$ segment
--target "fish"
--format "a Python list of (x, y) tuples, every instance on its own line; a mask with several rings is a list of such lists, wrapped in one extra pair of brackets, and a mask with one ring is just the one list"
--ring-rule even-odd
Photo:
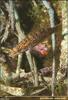
[[(43, 28), (36, 32), (31, 34), (29, 34), (19, 43), (14, 47), (10, 49), (10, 48), (6, 50), (6, 54), (7, 53), (9, 57), (14, 58), (18, 55), (18, 54), (23, 53), (28, 50), (30, 50), (35, 46), (37, 45), (45, 39), (47, 39), (50, 35), (51, 37), (51, 35), (55, 30), (57, 34), (58, 29), (59, 31), (61, 27), (59, 27), (63, 24), (61, 23), (60, 23), (58, 24), (54, 27), (53, 28), (49, 27), (47, 29)], [(4, 52), (5, 52), (5, 51), (4, 50)]]

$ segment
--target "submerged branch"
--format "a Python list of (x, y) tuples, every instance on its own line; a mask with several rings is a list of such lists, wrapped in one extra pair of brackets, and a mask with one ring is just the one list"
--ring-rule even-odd
[[(30, 51), (28, 51), (27, 53), (26, 51), (26, 56), (28, 60), (30, 67), (32, 73), (33, 71), (33, 76), (32, 74), (33, 78), (33, 82), (35, 86), (38, 86), (38, 79), (37, 70), (35, 62), (35, 60), (31, 60), (35, 58), (33, 56), (32, 58)], [(16, 25), (16, 29), (18, 33), (18, 42), (20, 42), (25, 38), (26, 38), (25, 32), (21, 30), (20, 24), (19, 17), (16, 11), (15, 10), (16, 21), (17, 19)], [(22, 60), (22, 54), (21, 52), (18, 56), (18, 60), (16, 72), (17, 73), (19, 74), (20, 67)], [(34, 63), (33, 64), (33, 62), (34, 62)], [(34, 69), (35, 69), (35, 70), (34, 71)], [(36, 78), (36, 76), (37, 76), (37, 77)], [(35, 78), (35, 79), (34, 80), (34, 78)]]
[(5, 42), (8, 37), (9, 32), (8, 28), (9, 30), (10, 24), (8, 21), (7, 23), (4, 34), (3, 33), (3, 38), (1, 39), (1, 43)]
[(17, 96), (23, 96), (24, 94), (24, 89), (17, 87), (5, 86), (7, 85), (0, 84), (0, 90), (12, 95)]

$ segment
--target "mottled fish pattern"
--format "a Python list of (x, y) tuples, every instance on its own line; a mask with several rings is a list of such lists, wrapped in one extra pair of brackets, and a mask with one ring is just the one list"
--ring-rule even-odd
[(48, 36), (50, 36), (53, 32), (55, 28), (57, 30), (58, 27), (57, 27), (58, 26), (60, 25), (57, 25), (56, 27), (52, 28), (43, 29), (38, 32), (32, 34), (28, 34), (25, 39), (22, 40), (17, 46), (10, 50), (10, 54), (9, 55), (10, 57), (14, 57), (20, 53), (21, 52), (23, 52), (29, 50), (35, 46), (40, 42), (46, 38), (48, 38)]

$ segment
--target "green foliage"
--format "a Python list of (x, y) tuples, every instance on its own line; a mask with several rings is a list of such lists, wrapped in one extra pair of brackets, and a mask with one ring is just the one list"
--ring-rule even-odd
[[(28, 3), (27, 0), (23, 0), (16, 3), (16, 7), (20, 18), (21, 25), (25, 32), (27, 33), (30, 32), (34, 24), (38, 24), (39, 25), (42, 19), (46, 18), (44, 17), (45, 15), (42, 13), (43, 11), (42, 3), (41, 2), (38, 2), (37, 1), (35, 2), (36, 4), (35, 6), (34, 3), (32, 2), (32, 0), (28, 0)], [(17, 4), (18, 3), (18, 4)], [(43, 15), (44, 15), (44, 16)]]
[(53, 3), (55, 3), (59, 0), (52, 0)]
[(65, 82), (60, 82), (56, 84), (56, 90), (55, 88), (56, 95), (58, 95), (62, 96), (63, 94), (63, 96), (66, 95), (67, 89), (66, 88), (66, 84), (63, 83)]

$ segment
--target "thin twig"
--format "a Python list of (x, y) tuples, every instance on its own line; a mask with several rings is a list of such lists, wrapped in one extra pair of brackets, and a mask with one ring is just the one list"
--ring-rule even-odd
[[(51, 36), (52, 42), (53, 56), (52, 70), (52, 96), (56, 95), (55, 94), (55, 78), (56, 80), (55, 73), (55, 44), (56, 46), (55, 41), (55, 33), (53, 32)], [(51, 2), (49, 2), (45, 0), (44, 2), (43, 0), (43, 3), (45, 6), (47, 8), (50, 19), (50, 23), (52, 29), (53, 28), (55, 27), (55, 23), (56, 21), (58, 18), (54, 10), (54, 9), (50, 3)], [(55, 19), (55, 15), (57, 18), (57, 19)], [(58, 22), (57, 21), (57, 23), (58, 23)]]

